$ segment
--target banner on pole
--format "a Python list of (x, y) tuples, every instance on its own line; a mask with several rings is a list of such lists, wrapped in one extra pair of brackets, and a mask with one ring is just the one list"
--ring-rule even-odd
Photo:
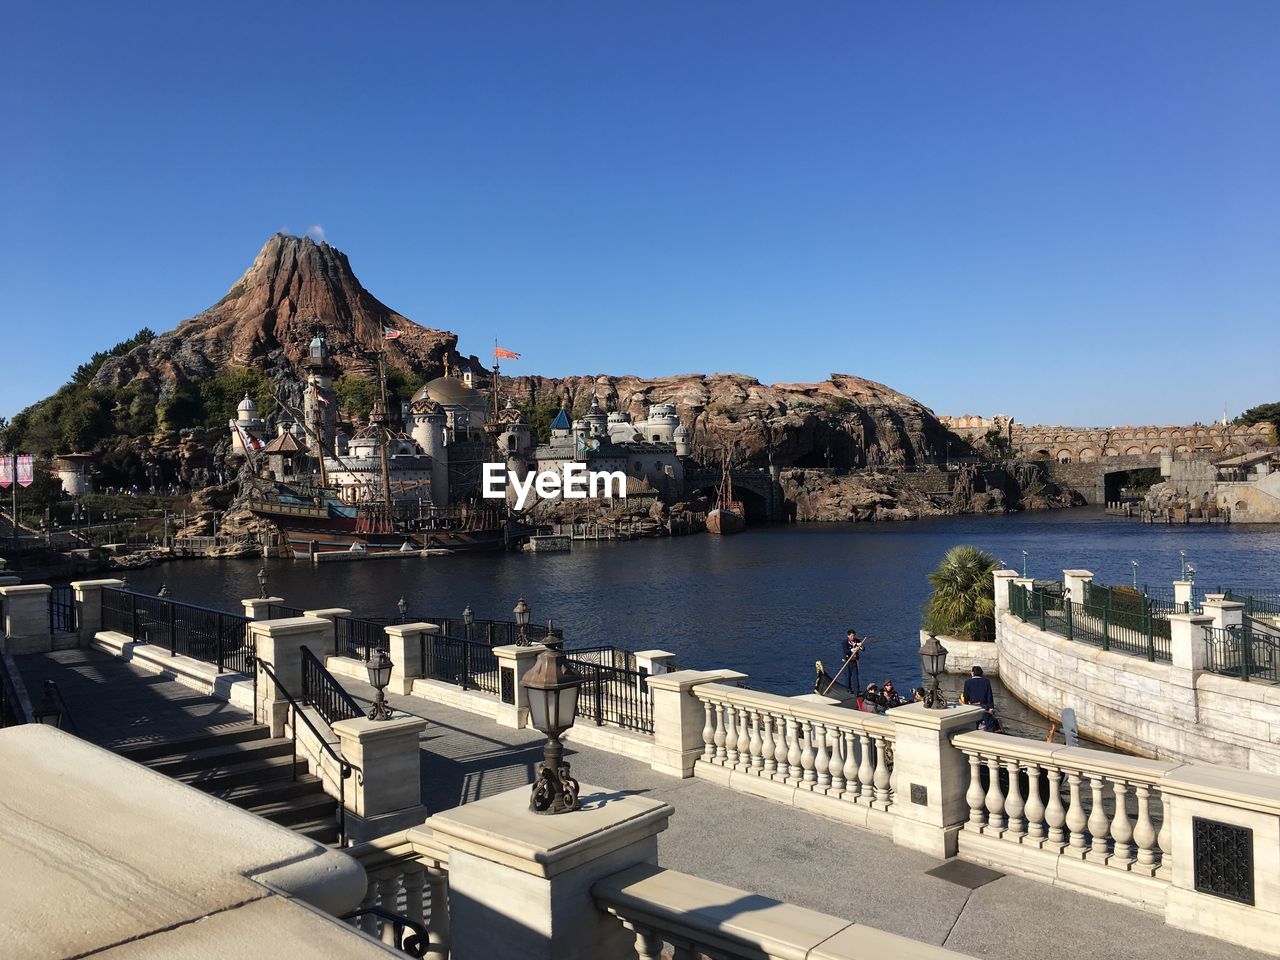
[(17, 481), (20, 486), (24, 487), (28, 487), (33, 483), (34, 475), (34, 457), (31, 455), (20, 455), (17, 459)]
[(14, 460), (11, 455), (4, 455), (0, 460), (0, 488), (9, 488), (13, 482), (13, 466)]

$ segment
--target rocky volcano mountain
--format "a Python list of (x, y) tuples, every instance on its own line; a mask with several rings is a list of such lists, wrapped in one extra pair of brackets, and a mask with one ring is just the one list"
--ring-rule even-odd
[(137, 379), (152, 381), (163, 390), (177, 383), (193, 383), (232, 367), (257, 367), (288, 376), (296, 376), (308, 343), (317, 333), (325, 337), (340, 374), (370, 375), (377, 365), (368, 352), (381, 346), (383, 327), (399, 330), (400, 338), (386, 343), (389, 366), (432, 377), (443, 371), (445, 358), (458, 361), (456, 334), (419, 326), (385, 305), (364, 288), (354, 274), (347, 255), (326, 243), (279, 233), (268, 239), (248, 269), (217, 304), (124, 355), (105, 361), (94, 377), (93, 386), (119, 388)]

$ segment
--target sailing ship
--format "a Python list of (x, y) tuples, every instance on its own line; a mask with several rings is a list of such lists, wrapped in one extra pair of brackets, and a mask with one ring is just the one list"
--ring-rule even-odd
[(727, 454), (722, 461), (722, 476), (713, 509), (707, 515), (706, 525), (708, 532), (720, 535), (726, 535), (738, 533), (746, 529), (745, 514), (742, 503), (734, 498), (731, 474), (731, 459)]

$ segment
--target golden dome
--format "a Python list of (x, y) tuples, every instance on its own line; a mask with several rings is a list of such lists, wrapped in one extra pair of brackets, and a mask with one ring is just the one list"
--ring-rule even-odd
[(443, 405), (463, 406), (473, 409), (486, 410), (488, 406), (486, 399), (479, 393), (459, 380), (449, 377), (439, 377), (429, 382), (412, 397), (414, 401), (426, 398)]

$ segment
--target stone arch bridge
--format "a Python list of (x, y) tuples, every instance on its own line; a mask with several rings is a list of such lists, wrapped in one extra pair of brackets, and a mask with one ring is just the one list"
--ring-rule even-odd
[[(761, 467), (741, 467), (730, 472), (735, 493), (742, 502), (749, 520), (764, 521), (782, 521), (786, 519), (785, 499), (776, 469)], [(688, 493), (701, 493), (713, 498), (721, 479), (721, 470), (717, 467), (708, 468), (692, 466), (685, 471), (685, 488)]]

